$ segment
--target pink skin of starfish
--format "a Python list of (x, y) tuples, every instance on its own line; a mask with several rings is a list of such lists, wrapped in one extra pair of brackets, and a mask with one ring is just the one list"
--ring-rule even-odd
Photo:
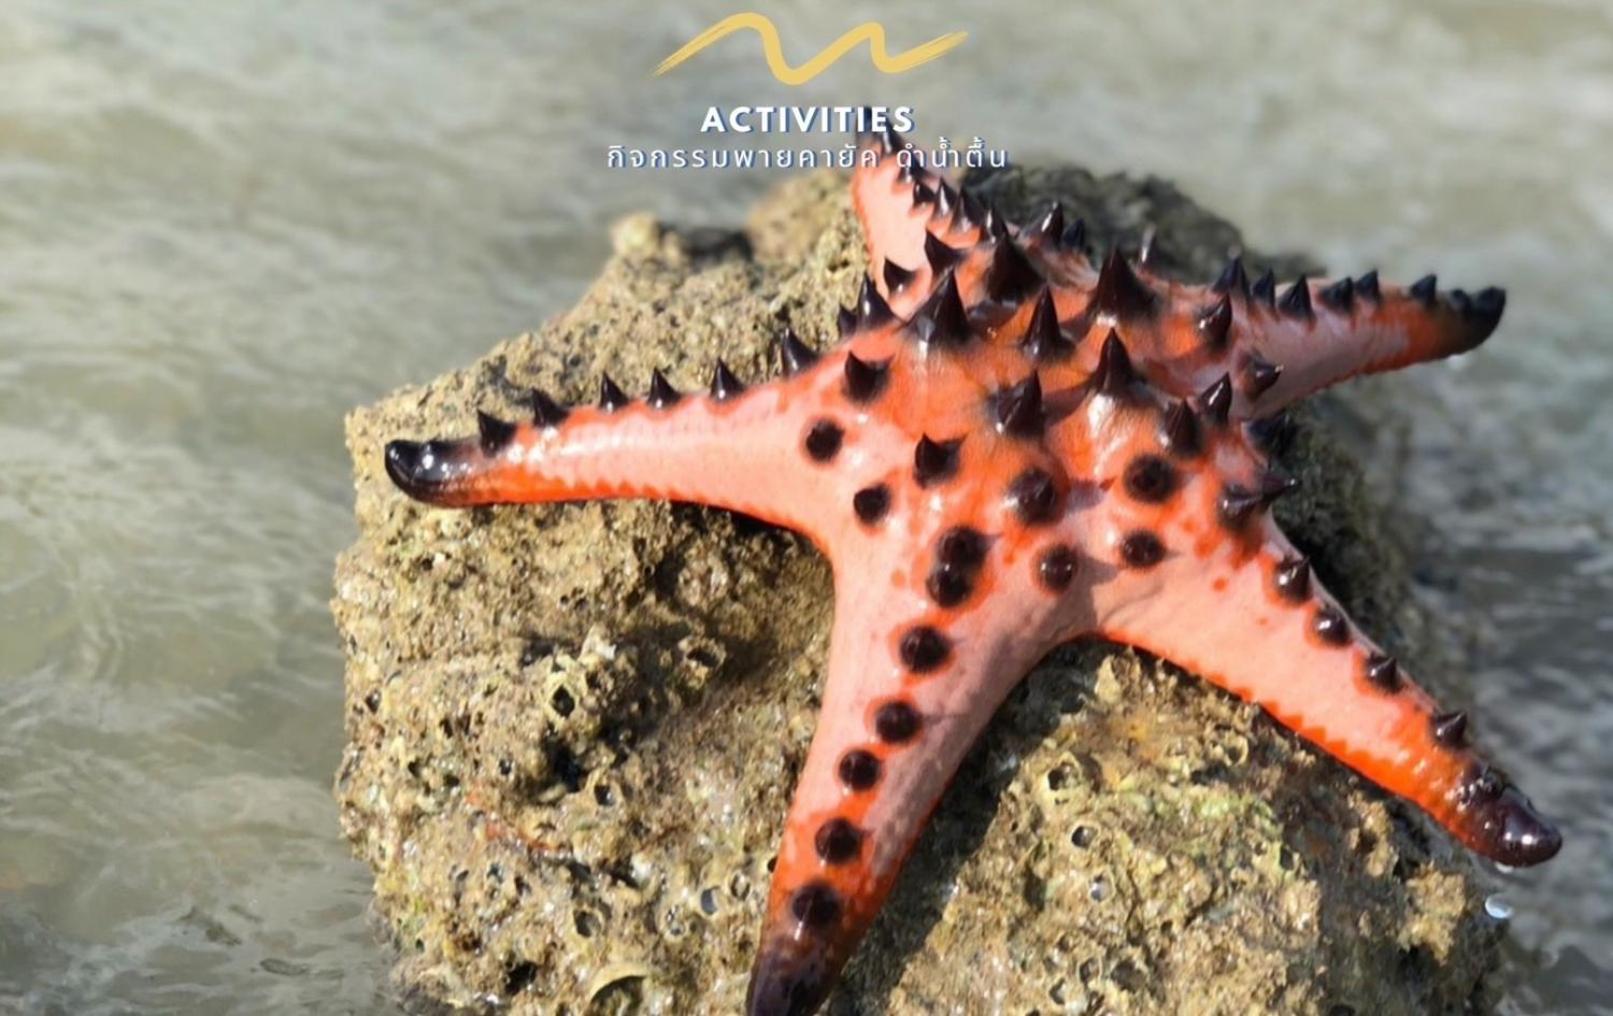
[(533, 419), (513, 424), (482, 415), (477, 438), (389, 444), (388, 474), (408, 495), (444, 507), (630, 497), (695, 502), (739, 511), (806, 534), (834, 566), (836, 607), (822, 711), (783, 833), (748, 1000), (750, 1014), (806, 1014), (817, 1009), (879, 908), (948, 782), (1003, 698), (1055, 644), (1094, 635), (1141, 647), (1262, 706), (1280, 723), (1387, 789), (1415, 803), (1472, 850), (1514, 866), (1540, 863), (1558, 852), (1561, 837), (1511, 784), (1467, 747), (1465, 714), (1445, 712), (1344, 616), (1273, 521), (1268, 506), (1291, 485), (1268, 468), (1248, 425), (1342, 379), (1467, 351), (1495, 330), (1505, 302), (1501, 291), (1438, 293), (1431, 278), (1404, 289), (1380, 284), (1375, 273), (1325, 284), (1300, 280), (1279, 295), (1269, 276), (1251, 284), (1236, 259), (1211, 287), (1166, 282), (1114, 253), (1099, 266), (1089, 261), (1058, 209), (1017, 228), (932, 174), (899, 164), (900, 138), (864, 139), (879, 160), (856, 171), (851, 186), (875, 273), (842, 321), (843, 342), (820, 357), (788, 333), (781, 342), (786, 377), (748, 390), (719, 362), (709, 396), (681, 396), (657, 373), (646, 400), (631, 400), (605, 378), (598, 407), (563, 407), (535, 392)]

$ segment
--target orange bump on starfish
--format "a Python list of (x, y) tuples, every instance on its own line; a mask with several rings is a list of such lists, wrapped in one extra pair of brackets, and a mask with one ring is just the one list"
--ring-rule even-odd
[(514, 424), (481, 414), (476, 438), (388, 444), (387, 473), (408, 495), (443, 507), (630, 497), (695, 502), (736, 510), (807, 534), (833, 564), (837, 605), (820, 719), (783, 833), (748, 1000), (751, 1014), (805, 1014), (817, 1009), (880, 906), (948, 781), (1004, 697), (1053, 645), (1081, 636), (1098, 636), (1152, 651), (1246, 699), (1367, 778), (1416, 804), (1470, 849), (1508, 865), (1538, 864), (1558, 852), (1561, 837), (1508, 781), (1467, 746), (1467, 715), (1444, 711), (1346, 617), (1277, 526), (1268, 508), (1294, 484), (1270, 469), (1259, 440), (1282, 407), (1343, 379), (1468, 351), (1494, 332), (1506, 302), (1500, 289), (1439, 292), (1432, 276), (1405, 288), (1381, 283), (1375, 272), (1324, 283), (1301, 278), (1280, 292), (1269, 273), (1251, 282), (1236, 258), (1211, 286), (1161, 280), (1115, 251), (1095, 264), (1058, 207), (1018, 227), (931, 172), (901, 165), (898, 137), (864, 138), (880, 157), (855, 172), (851, 187), (873, 267), (833, 349), (817, 354), (789, 332), (780, 339), (784, 378), (747, 388), (719, 360), (708, 396), (682, 396), (657, 372), (647, 398), (634, 401), (606, 376), (597, 406), (569, 408), (534, 392), (532, 419)]

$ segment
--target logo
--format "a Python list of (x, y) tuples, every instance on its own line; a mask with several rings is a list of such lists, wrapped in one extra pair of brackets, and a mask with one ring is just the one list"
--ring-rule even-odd
[(810, 81), (863, 41), (868, 42), (871, 61), (876, 69), (886, 74), (903, 73), (935, 59), (965, 42), (967, 32), (951, 32), (893, 56), (887, 52), (884, 28), (879, 23), (870, 21), (852, 28), (799, 67), (792, 67), (784, 57), (780, 35), (769, 18), (757, 12), (745, 12), (730, 16), (714, 24), (661, 62), (656, 71), (658, 76), (666, 73), (726, 36), (747, 29), (753, 30), (761, 39), (765, 59), (772, 74), (782, 84), (796, 86)]

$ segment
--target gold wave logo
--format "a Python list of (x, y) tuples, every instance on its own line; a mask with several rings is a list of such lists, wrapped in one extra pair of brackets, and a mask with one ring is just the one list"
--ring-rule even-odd
[(794, 86), (810, 81), (863, 41), (868, 42), (871, 61), (876, 69), (886, 74), (902, 73), (933, 60), (963, 43), (967, 37), (967, 32), (951, 32), (893, 56), (887, 52), (885, 32), (881, 24), (870, 21), (850, 29), (801, 66), (793, 68), (784, 57), (779, 31), (767, 16), (753, 11), (730, 16), (716, 23), (662, 61), (655, 71), (658, 76), (666, 73), (726, 36), (747, 29), (754, 31), (761, 39), (765, 58), (772, 75), (783, 84)]

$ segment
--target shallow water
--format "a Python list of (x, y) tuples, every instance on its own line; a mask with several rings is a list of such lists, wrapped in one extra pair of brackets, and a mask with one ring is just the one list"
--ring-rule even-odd
[[(1303, 247), (1339, 269), (1375, 265), (1402, 279), (1435, 267), (1453, 284), (1505, 283), (1512, 297), (1501, 335), (1474, 357), (1370, 383), (1371, 395), (1411, 407), (1410, 431), (1384, 436), (1375, 479), (1444, 538), (1423, 551), (1421, 596), (1461, 621), (1481, 739), (1548, 811), (1564, 820), (1568, 846), (1553, 865), (1499, 879), (1513, 916), (1507, 1006), (1513, 1012), (1595, 1012), (1613, 993), (1613, 793), (1605, 747), (1613, 738), (1605, 655), (1613, 631), (1613, 561), (1605, 512), (1613, 490), (1612, 289), (1613, 236), (1613, 11), (1598, 0), (1372, 0), (1282, 9), (1249, 0), (1193, 0), (1163, 9), (1122, 0), (1038, 6), (1011, 19), (917, 3), (880, 5), (895, 50), (955, 29), (972, 33), (963, 48), (900, 78), (875, 75), (859, 52), (801, 89), (774, 84), (751, 37), (728, 38), (663, 79), (649, 76), (660, 58), (734, 8), (708, 3), (648, 6), (630, 22), (607, 5), (247, 0), (226, 5), (9, 0), (0, 7), (0, 718), (0, 1010), (91, 1012), (392, 1012), (386, 957), (367, 924), (368, 874), (347, 856), (328, 789), (341, 744), (341, 659), (326, 608), (332, 556), (353, 537), (341, 413), (406, 381), (424, 380), (565, 307), (599, 266), (613, 217), (643, 207), (687, 223), (733, 223), (777, 174), (603, 172), (604, 146), (689, 144), (707, 104), (910, 102), (923, 133), (982, 134), (1020, 159), (1056, 158), (1172, 178), (1268, 248)], [(826, 3), (776, 18), (795, 62), (867, 16), (872, 5)]]

